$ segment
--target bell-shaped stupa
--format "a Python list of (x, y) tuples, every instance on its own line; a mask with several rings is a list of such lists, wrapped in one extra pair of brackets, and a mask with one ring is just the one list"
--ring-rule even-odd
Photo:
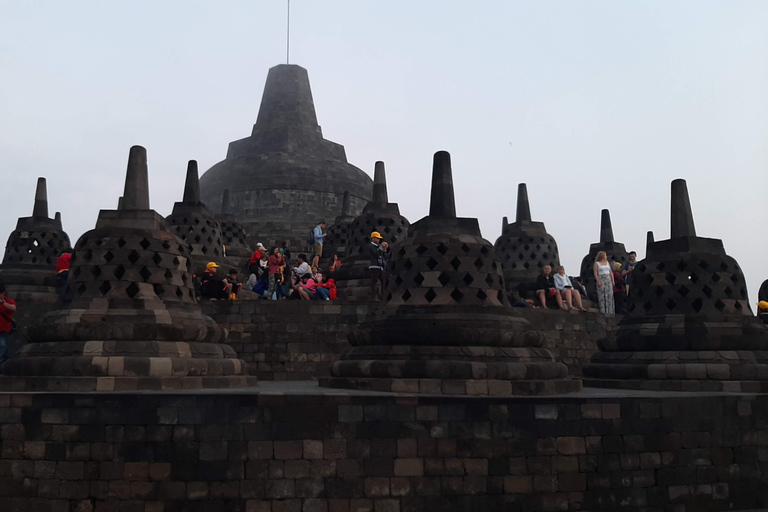
[(629, 256), (625, 248), (624, 244), (615, 241), (611, 221), (609, 209), (603, 209), (601, 212), (600, 241), (590, 245), (589, 253), (583, 258), (581, 265), (580, 277), (583, 285), (586, 287), (589, 299), (597, 302), (597, 293), (596, 282), (594, 276), (594, 265), (597, 254), (601, 251), (605, 251), (607, 255), (607, 259), (609, 263), (618, 262), (623, 264), (629, 260)]
[(225, 189), (229, 189), (238, 208), (234, 213), (250, 235), (255, 236), (268, 247), (288, 240), (293, 248), (305, 247), (307, 235), (319, 221), (331, 221), (341, 209), (344, 191), (349, 191), (350, 213), (357, 216), (369, 199), (372, 185), (370, 177), (347, 161), (344, 146), (324, 139), (318, 123), (307, 70), (299, 66), (283, 64), (271, 68), (267, 78), (257, 120), (250, 137), (229, 143), (227, 158), (204, 173), (200, 182), (203, 201), (212, 208), (219, 209)]
[(369, 299), (370, 282), (368, 275), (368, 270), (370, 263), (369, 249), (371, 242), (370, 236), (372, 232), (379, 232), (392, 251), (407, 235), (410, 224), (408, 220), (400, 214), (398, 203), (389, 203), (384, 162), (379, 161), (375, 163), (373, 192), (371, 200), (364, 208), (362, 214), (355, 218), (350, 227), (345, 257), (341, 268), (334, 274), (339, 291), (339, 296), (344, 299), (365, 301)]
[(228, 345), (221, 343), (225, 333), (211, 318), (203, 315), (196, 301), (188, 245), (168, 231), (164, 219), (149, 207), (148, 174), (145, 148), (134, 146), (130, 151), (124, 195), (120, 210), (101, 210), (94, 230), (85, 233), (75, 244), (62, 308), (47, 313), (26, 329), (31, 343), (22, 346), (17, 355), (2, 366), (1, 390), (94, 391), (185, 389), (240, 387), (255, 383), (255, 378), (244, 376), (245, 364)]
[(332, 225), (327, 230), (327, 236), (324, 245), (323, 251), (326, 258), (330, 258), (335, 254), (342, 259), (346, 254), (347, 245), (349, 241), (350, 237), (351, 226), (355, 219), (351, 214), (349, 199), (349, 192), (344, 192), (343, 198), (341, 215), (336, 217)]
[(542, 347), (543, 336), (533, 330), (527, 320), (517, 315), (513, 308), (505, 305), (502, 269), (491, 243), (482, 238), (477, 219), (456, 217), (450, 154), (438, 151), (434, 158), (429, 216), (411, 225), (407, 238), (398, 242), (393, 249), (384, 301), (375, 316), (363, 323), (360, 332), (349, 338), (354, 348), (331, 366), (331, 377), (320, 380), (322, 385), (330, 387), (437, 394), (482, 395), (531, 395), (566, 393), (581, 389), (581, 381), (569, 379), (566, 365), (555, 362), (549, 350)]
[(633, 280), (623, 318), (611, 337), (598, 343), (601, 350), (584, 369), (588, 385), (617, 388), (656, 390), (763, 392), (768, 391), (768, 327), (751, 313), (743, 272), (735, 260), (726, 254), (721, 240), (696, 236), (686, 182), (679, 179), (672, 182), (670, 239), (648, 243), (646, 258), (638, 263), (633, 272)]
[(174, 234), (181, 238), (190, 247), (192, 262), (192, 268), (195, 274), (199, 276), (204, 272), (208, 262), (215, 262), (221, 265), (224, 261), (224, 251), (221, 227), (218, 221), (200, 199), (200, 188), (198, 174), (198, 166), (195, 160), (188, 161), (183, 200), (175, 203), (171, 215), (167, 217), (168, 228)]
[(56, 264), (59, 256), (65, 251), (70, 249), (70, 241), (68, 235), (62, 229), (61, 216), (57, 213), (54, 219), (49, 219), (46, 178), (38, 178), (32, 217), (20, 217), (17, 221), (16, 229), (9, 235), (0, 271), (0, 282), (4, 283), (10, 296), (20, 303), (35, 304), (56, 302), (59, 295)]
[(509, 225), (504, 217), (501, 236), (496, 240), (495, 249), (502, 265), (507, 293), (517, 289), (534, 290), (535, 281), (540, 274), (543, 267), (549, 265), (554, 269), (560, 264), (557, 244), (555, 240), (546, 230), (544, 222), (532, 222), (526, 184), (521, 182), (518, 187), (516, 214), (516, 221)]
[(216, 219), (219, 221), (225, 257), (225, 265), (234, 268), (243, 273), (253, 251), (248, 244), (246, 232), (242, 224), (237, 220), (232, 208), (229, 189), (225, 190), (220, 214), (216, 215)]

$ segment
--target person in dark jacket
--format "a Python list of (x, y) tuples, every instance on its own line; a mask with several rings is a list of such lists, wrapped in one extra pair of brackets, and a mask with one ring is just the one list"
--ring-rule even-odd
[(560, 309), (564, 309), (561, 293), (556, 289), (552, 273), (552, 267), (548, 265), (545, 265), (542, 270), (542, 274), (537, 277), (536, 284), (536, 293), (544, 309), (548, 309), (546, 302), (548, 297), (554, 297)]
[(370, 295), (372, 300), (381, 300), (383, 297), (386, 278), (385, 269), (386, 271), (386, 260), (388, 248), (387, 242), (382, 242), (382, 237), (379, 232), (375, 231), (370, 234), (371, 243), (369, 246), (370, 263), (368, 268), (371, 281), (370, 288)]

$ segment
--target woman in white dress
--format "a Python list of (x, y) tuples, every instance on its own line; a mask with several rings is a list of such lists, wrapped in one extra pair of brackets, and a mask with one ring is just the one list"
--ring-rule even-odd
[(607, 260), (607, 255), (605, 251), (599, 251), (596, 256), (596, 260), (593, 267), (593, 271), (597, 286), (597, 291), (600, 309), (601, 313), (614, 314), (614, 307), (613, 288), (615, 285), (614, 281), (613, 270)]

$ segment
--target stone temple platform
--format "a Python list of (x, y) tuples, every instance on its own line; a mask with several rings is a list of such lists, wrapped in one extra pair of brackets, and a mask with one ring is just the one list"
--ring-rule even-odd
[(274, 382), (241, 389), (94, 393), (0, 393), (0, 434), (3, 443), (0, 464), (0, 508), (4, 511), (345, 511), (473, 511), (628, 510), (633, 511), (764, 510), (768, 503), (763, 467), (768, 461), (768, 398), (764, 395), (600, 390), (590, 389), (559, 397), (471, 397), (419, 395), (319, 388), (314, 382)]

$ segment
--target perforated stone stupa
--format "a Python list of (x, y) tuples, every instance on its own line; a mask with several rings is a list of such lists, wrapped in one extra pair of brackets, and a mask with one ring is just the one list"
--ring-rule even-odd
[(510, 292), (521, 286), (530, 288), (535, 282), (544, 266), (549, 265), (554, 269), (560, 264), (557, 244), (555, 240), (547, 231), (543, 222), (535, 222), (531, 220), (531, 216), (526, 183), (519, 183), (518, 188), (516, 215), (516, 221), (511, 224), (507, 224), (505, 216), (502, 226), (501, 236), (496, 240), (495, 249), (503, 268), (506, 290)]
[(736, 261), (726, 254), (721, 240), (697, 237), (685, 180), (672, 181), (671, 220), (671, 239), (649, 243), (646, 258), (638, 263), (633, 272), (633, 282), (623, 318), (613, 336), (599, 344), (601, 350), (583, 370), (590, 386), (658, 390), (768, 392), (768, 327), (752, 315), (743, 274)]
[(196, 302), (188, 245), (168, 231), (164, 219), (149, 207), (146, 149), (135, 145), (130, 152), (122, 209), (100, 211), (95, 229), (85, 233), (75, 245), (62, 308), (48, 313), (28, 327), (27, 334), (32, 343), (23, 345), (16, 356), (2, 365), (1, 390), (108, 391), (144, 389), (185, 389), (237, 387), (256, 383), (254, 378), (244, 376), (245, 364), (228, 345), (221, 343), (225, 333), (211, 318), (203, 315)]
[(588, 295), (591, 300), (597, 301), (597, 289), (593, 271), (596, 256), (599, 251), (605, 251), (609, 262), (618, 262), (622, 264), (628, 261), (629, 257), (627, 252), (623, 243), (615, 242), (609, 210), (604, 208), (601, 213), (600, 241), (590, 245), (589, 253), (582, 259), (580, 276), (582, 281), (587, 290)]
[(581, 389), (581, 381), (568, 379), (566, 365), (555, 362), (549, 351), (542, 347), (543, 337), (530, 329), (528, 322), (514, 313), (513, 308), (504, 305), (504, 286), (501, 266), (492, 245), (481, 236), (477, 219), (456, 217), (450, 155), (446, 152), (435, 153), (429, 215), (411, 226), (408, 237), (397, 243), (389, 267), (390, 277), (382, 307), (374, 317), (364, 323), (361, 332), (349, 339), (355, 347), (332, 366), (331, 377), (321, 380), (322, 385), (330, 387), (423, 393), (471, 395), (527, 395), (564, 393)]
[(367, 300), (369, 293), (369, 280), (367, 272), (370, 263), (369, 248), (371, 242), (370, 234), (375, 231), (379, 232), (393, 250), (407, 235), (410, 224), (408, 220), (400, 214), (398, 204), (389, 202), (384, 162), (379, 161), (374, 164), (374, 186), (371, 201), (365, 207), (362, 214), (355, 218), (351, 224), (345, 257), (342, 266), (335, 276), (341, 294), (345, 299), (360, 300)]
[(5, 284), (9, 294), (18, 302), (30, 304), (54, 302), (58, 299), (56, 261), (63, 251), (70, 248), (69, 236), (63, 231), (60, 214), (53, 219), (48, 216), (47, 186), (45, 178), (38, 178), (32, 216), (19, 218), (15, 230), (9, 235), (0, 271), (0, 282)]
[(241, 271), (244, 269), (253, 251), (250, 247), (247, 238), (245, 230), (241, 223), (237, 221), (232, 209), (229, 189), (225, 189), (221, 212), (216, 218), (219, 221), (224, 251), (226, 259), (226, 266), (231, 266)]
[(208, 262), (215, 262), (222, 265), (224, 259), (222, 233), (219, 222), (200, 199), (200, 188), (198, 174), (198, 166), (196, 160), (190, 160), (188, 164), (184, 191), (183, 200), (175, 203), (171, 214), (167, 219), (169, 230), (183, 240), (190, 247), (193, 269), (194, 273), (199, 276), (203, 273)]
[(349, 196), (349, 192), (344, 192), (343, 198), (341, 215), (336, 217), (332, 225), (327, 230), (327, 236), (324, 245), (324, 255), (327, 259), (336, 253), (341, 259), (346, 255), (346, 251), (350, 236), (351, 227), (355, 217), (351, 215)]
[(278, 65), (269, 70), (257, 120), (249, 137), (230, 143), (226, 159), (213, 166), (201, 178), (202, 199), (210, 207), (219, 211), (225, 189), (230, 189), (237, 208), (235, 214), (250, 235), (255, 236), (268, 247), (289, 239), (293, 248), (304, 247), (308, 232), (321, 220), (331, 221), (341, 209), (344, 191), (349, 191), (350, 213), (356, 217), (370, 198), (372, 183), (370, 177), (361, 170), (348, 163), (343, 146), (325, 139), (318, 123), (307, 70), (297, 65)]

